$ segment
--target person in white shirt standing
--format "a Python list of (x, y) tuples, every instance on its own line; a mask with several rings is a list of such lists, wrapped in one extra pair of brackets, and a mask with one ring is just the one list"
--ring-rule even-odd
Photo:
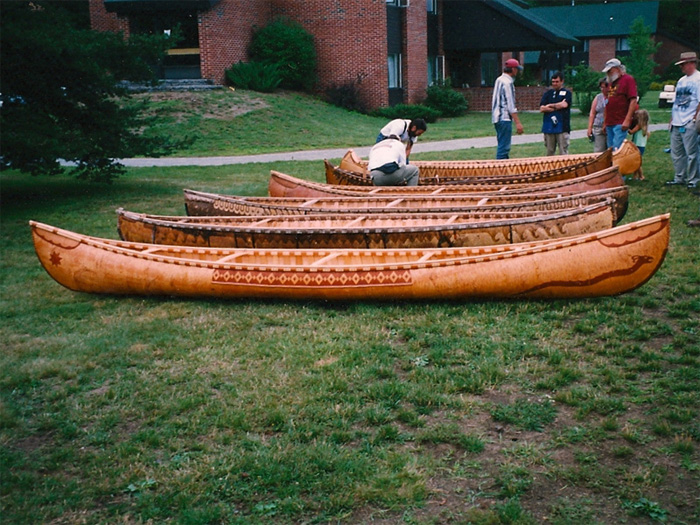
[(522, 134), (524, 130), (519, 119), (515, 96), (514, 79), (523, 68), (516, 59), (511, 58), (507, 60), (501, 76), (496, 79), (492, 96), (492, 122), (495, 126), (497, 138), (497, 159), (508, 159), (511, 147), (512, 123), (516, 122), (516, 134)]
[(397, 135), (392, 135), (383, 140), (375, 144), (370, 150), (368, 166), (374, 186), (399, 186), (403, 185), (412, 186), (417, 186), (419, 179), (419, 168), (414, 165), (407, 164), (406, 155), (406, 148)]
[(684, 76), (680, 78), (676, 86), (676, 97), (672, 108), (670, 125), (671, 137), (671, 157), (674, 169), (674, 179), (666, 182), (668, 186), (684, 185), (691, 189), (700, 187), (700, 173), (698, 163), (699, 148), (698, 143), (698, 134), (696, 130), (696, 120), (700, 98), (700, 73), (697, 69), (697, 56), (695, 52), (685, 52), (680, 54), (680, 60), (675, 64), (680, 66)]

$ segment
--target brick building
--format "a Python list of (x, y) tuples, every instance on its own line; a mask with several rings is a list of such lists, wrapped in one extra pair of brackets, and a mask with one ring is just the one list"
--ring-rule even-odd
[[(318, 61), (318, 91), (354, 83), (366, 107), (378, 107), (403, 103), (421, 103), (431, 82), (449, 77), (454, 87), (468, 89), (474, 110), (490, 104), (490, 87), (507, 59), (513, 56), (528, 65), (528, 57), (537, 57), (528, 70), (536, 72), (535, 83), (547, 79), (550, 71), (583, 60), (596, 68), (612, 56), (624, 54), (624, 42), (632, 19), (640, 13), (655, 29), (659, 2), (636, 2), (633, 9), (620, 4), (589, 5), (529, 9), (509, 0), (286, 0), (89, 0), (91, 23), (94, 29), (128, 34), (168, 32), (178, 25), (184, 38), (170, 53), (158, 73), (162, 79), (205, 78), (217, 83), (225, 83), (225, 69), (238, 62), (248, 60), (247, 51), (254, 31), (281, 15), (299, 23), (314, 36)], [(526, 110), (530, 105), (524, 99), (540, 99), (525, 88), (518, 102)]]

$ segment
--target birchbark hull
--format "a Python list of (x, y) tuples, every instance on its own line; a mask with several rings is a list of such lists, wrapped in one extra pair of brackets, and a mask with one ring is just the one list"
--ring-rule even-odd
[(155, 216), (118, 210), (118, 230), (121, 239), (132, 242), (209, 247), (313, 249), (324, 248), (379, 249), (456, 247), (507, 244), (580, 235), (610, 228), (614, 225), (613, 201), (609, 200), (583, 208), (571, 209), (548, 215), (515, 213), (492, 217), (475, 214), (409, 214), (285, 216), (264, 218), (256, 217), (216, 217), (206, 218)]
[(481, 298), (582, 298), (614, 295), (630, 291), (649, 280), (661, 265), (668, 246), (670, 216), (662, 215), (600, 232), (558, 240), (474, 248), (387, 250), (262, 250), (162, 246), (94, 238), (30, 221), (35, 251), (44, 268), (57, 282), (71, 290), (90, 293), (239, 299), (244, 298), (262, 298), (345, 301), (430, 300), (465, 300)]
[(418, 195), (494, 194), (509, 195), (528, 193), (546, 194), (561, 192), (582, 192), (623, 186), (625, 183), (617, 167), (609, 167), (593, 173), (559, 181), (524, 184), (505, 183), (455, 184), (408, 186), (337, 185), (310, 181), (272, 170), (268, 186), (268, 195), (274, 197), (302, 197), (307, 198), (353, 196)]
[(420, 213), (518, 211), (533, 211), (550, 212), (593, 204), (611, 197), (615, 202), (616, 223), (626, 214), (628, 200), (628, 187), (622, 187), (579, 193), (562, 194), (472, 195), (449, 195), (445, 196), (409, 195), (355, 197), (301, 198), (244, 197), (201, 192), (184, 189), (186, 214), (192, 216), (219, 216), (223, 215), (254, 216), (365, 213)]
[[(620, 148), (613, 152), (611, 148), (602, 153), (534, 157), (499, 160), (425, 161), (410, 161), (420, 168), (419, 185), (429, 185), (451, 183), (474, 183), (491, 181), (495, 182), (507, 180), (511, 182), (527, 183), (560, 180), (594, 172), (612, 166), (617, 166), (623, 175), (634, 173), (641, 165), (641, 155), (638, 148), (630, 140), (625, 140)], [(360, 158), (350, 149), (339, 163), (339, 172), (334, 172), (332, 165), (326, 162), (326, 182), (334, 184), (372, 185), (368, 176), (367, 161)]]

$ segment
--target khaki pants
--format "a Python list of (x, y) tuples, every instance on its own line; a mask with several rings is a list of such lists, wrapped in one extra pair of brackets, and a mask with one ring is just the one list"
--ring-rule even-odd
[(555, 155), (555, 151), (558, 144), (560, 155), (567, 155), (570, 141), (568, 132), (564, 133), (556, 134), (544, 134), (544, 141), (546, 148), (547, 156), (551, 156)]
[(400, 186), (404, 185), (409, 186), (417, 186), (419, 177), (419, 169), (417, 166), (409, 164), (389, 174), (387, 174), (379, 170), (372, 170), (370, 173), (374, 186)]

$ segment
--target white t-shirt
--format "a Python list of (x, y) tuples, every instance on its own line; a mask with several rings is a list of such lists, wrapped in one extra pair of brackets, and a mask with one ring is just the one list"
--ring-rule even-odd
[(405, 154), (406, 148), (402, 142), (392, 139), (387, 139), (373, 145), (369, 153), (368, 167), (370, 171), (389, 163), (396, 162), (399, 167), (406, 166), (406, 158)]
[(409, 132), (411, 120), (407, 119), (396, 119), (391, 121), (380, 130), (380, 133), (386, 137), (392, 135), (396, 135), (402, 142), (406, 143), (410, 140), (412, 143), (416, 143), (417, 137), (410, 137)]
[(696, 71), (691, 75), (682, 77), (677, 83), (675, 92), (676, 94), (671, 115), (671, 125), (676, 126), (686, 126), (690, 124), (700, 101), (700, 71)]

